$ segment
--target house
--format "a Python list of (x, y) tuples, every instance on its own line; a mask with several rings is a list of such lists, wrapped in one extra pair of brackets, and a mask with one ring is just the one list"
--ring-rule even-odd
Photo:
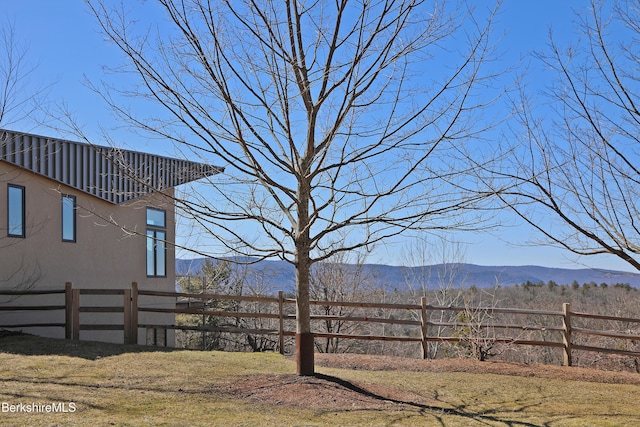
[[(169, 158), (151, 154), (56, 139), (0, 129), (0, 289), (63, 289), (67, 282), (80, 289), (127, 289), (136, 281), (140, 290), (175, 291), (175, 214), (174, 187), (217, 174), (223, 170), (206, 164)], [(65, 314), (1, 310), (0, 325), (16, 324), (28, 315), (30, 323)], [(81, 331), (80, 339), (119, 342), (123, 341), (123, 331), (87, 331)], [(139, 320), (141, 324), (174, 324), (174, 314), (141, 312)], [(83, 323), (104, 323), (123, 313), (81, 313)], [(25, 332), (63, 339), (65, 331), (60, 328), (26, 328)], [(0, 306), (31, 305), (35, 297), (0, 297)], [(176, 304), (169, 298), (146, 297), (144, 304), (172, 307)], [(95, 300), (87, 304), (99, 305), (106, 297), (86, 296)], [(139, 331), (138, 343), (146, 343), (147, 335)], [(174, 336), (170, 333), (165, 344), (171, 345)]]

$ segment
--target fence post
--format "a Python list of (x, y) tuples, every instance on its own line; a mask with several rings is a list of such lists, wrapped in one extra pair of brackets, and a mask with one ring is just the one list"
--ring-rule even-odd
[(564, 366), (572, 366), (572, 352), (571, 329), (571, 316), (570, 303), (563, 303), (563, 334), (564, 356)]
[(138, 344), (138, 282), (132, 282), (131, 287), (131, 299), (130, 303), (131, 311), (131, 316), (130, 323), (131, 327), (130, 334), (130, 338), (131, 344)]
[(131, 323), (131, 289), (124, 289), (123, 304), (123, 320), (124, 344), (131, 344), (131, 332), (132, 328)]
[(73, 333), (73, 291), (71, 282), (66, 282), (65, 285), (65, 339), (72, 339)]
[(284, 301), (283, 292), (281, 289), (278, 293), (279, 313), (279, 350), (280, 354), (284, 355)]
[(79, 320), (80, 314), (79, 310), (80, 304), (80, 289), (72, 289), (72, 321), (72, 328), (71, 340), (79, 340), (80, 324), (80, 318)]
[(421, 341), (422, 347), (422, 358), (427, 360), (428, 356), (428, 327), (427, 320), (428, 322), (427, 311), (427, 299), (424, 295), (421, 299), (421, 327), (422, 343)]

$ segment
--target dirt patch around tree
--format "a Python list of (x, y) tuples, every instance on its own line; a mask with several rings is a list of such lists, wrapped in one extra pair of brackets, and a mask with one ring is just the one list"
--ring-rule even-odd
[(350, 410), (367, 409), (392, 410), (400, 405), (417, 406), (426, 409), (436, 402), (420, 395), (376, 384), (361, 382), (353, 382), (335, 377), (324, 375), (308, 376), (304, 377), (291, 374), (289, 375), (264, 375), (250, 376), (240, 383), (228, 384), (217, 391), (234, 398), (246, 400), (251, 402), (302, 408), (314, 410)]

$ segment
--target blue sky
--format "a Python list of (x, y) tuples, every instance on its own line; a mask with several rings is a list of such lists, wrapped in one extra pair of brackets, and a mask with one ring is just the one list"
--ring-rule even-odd
[[(105, 41), (83, 1), (77, 0), (52, 1), (48, 0), (0, 0), (0, 19), (14, 21), (19, 40), (29, 45), (29, 61), (38, 67), (32, 78), (33, 84), (51, 84), (49, 100), (53, 103), (65, 103), (90, 136), (97, 136), (99, 127), (111, 127), (114, 123), (110, 112), (98, 97), (82, 83), (85, 77), (96, 82), (104, 77), (103, 65), (116, 65), (122, 61), (118, 51)], [(593, 257), (578, 259), (567, 251), (529, 245), (540, 237), (507, 218), (511, 226), (497, 230), (491, 234), (485, 233), (456, 235), (451, 238), (465, 242), (463, 261), (482, 265), (538, 265), (569, 268), (589, 267), (631, 270), (626, 264), (611, 256)], [(504, 0), (495, 35), (503, 35), (500, 45), (506, 63), (528, 61), (527, 56), (531, 51), (544, 49), (548, 41), (549, 28), (553, 29), (555, 37), (561, 41), (575, 37), (573, 9), (587, 8), (586, 1)], [(126, 134), (119, 135), (125, 148), (171, 155), (169, 147), (134, 139)], [(395, 242), (378, 249), (369, 261), (393, 263), (401, 262), (396, 255), (406, 242)], [(55, 136), (55, 130), (24, 122), (11, 127), (14, 129)]]

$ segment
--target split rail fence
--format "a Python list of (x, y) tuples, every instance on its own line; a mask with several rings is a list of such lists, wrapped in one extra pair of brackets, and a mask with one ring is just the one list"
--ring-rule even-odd
[[(408, 342), (420, 343), (423, 358), (428, 358), (428, 344), (445, 342), (480, 344), (484, 342), (556, 348), (562, 351), (565, 366), (572, 366), (572, 352), (576, 350), (623, 355), (640, 358), (640, 353), (633, 345), (619, 344), (640, 341), (640, 319), (578, 312), (572, 311), (569, 303), (565, 303), (559, 311), (488, 307), (472, 307), (438, 306), (428, 304), (426, 297), (422, 297), (419, 304), (404, 304), (326, 301), (310, 301), (312, 306), (357, 308), (360, 314), (348, 316), (311, 315), (312, 323), (331, 321), (391, 325), (401, 325), (402, 335), (353, 334), (314, 332), (315, 338)], [(197, 294), (140, 290), (134, 281), (130, 289), (75, 289), (70, 282), (61, 290), (0, 291), (0, 296), (18, 297), (25, 296), (64, 294), (64, 304), (50, 305), (28, 305), (0, 304), (0, 312), (31, 311), (64, 311), (64, 322), (0, 324), (1, 329), (19, 329), (39, 327), (65, 328), (65, 339), (79, 340), (81, 330), (110, 330), (123, 331), (124, 344), (137, 344), (139, 329), (158, 331), (177, 330), (210, 331), (230, 333), (277, 336), (279, 352), (284, 353), (285, 337), (295, 337), (295, 331), (286, 329), (285, 324), (296, 320), (292, 309), (295, 305), (295, 299), (285, 298), (281, 290), (277, 297), (226, 295), (201, 293)], [(197, 326), (139, 323), (139, 314), (147, 312), (208, 316), (242, 319), (270, 319), (278, 327), (264, 328), (216, 327), (204, 325)], [(259, 311), (227, 311), (208, 308), (207, 302), (212, 300), (260, 303), (270, 308)], [(123, 324), (84, 324), (80, 322), (80, 313), (123, 313)], [(90, 306), (81, 304), (83, 295), (121, 295), (122, 304), (115, 306)], [(608, 328), (578, 327), (574, 324), (581, 320), (607, 321), (624, 328)], [(169, 307), (139, 304), (140, 298), (145, 296), (169, 298)], [(617, 344), (599, 347), (584, 344), (590, 340), (584, 338), (594, 336), (614, 340)], [(545, 339), (529, 339), (498, 331), (541, 332)], [(501, 323), (496, 321), (502, 315), (510, 315), (509, 319), (521, 318), (530, 323)], [(454, 314), (438, 318), (455, 320), (433, 321), (432, 312)], [(394, 311), (395, 316), (379, 316), (380, 312)], [(371, 314), (361, 314), (367, 309)], [(449, 336), (443, 335), (443, 331), (449, 332)]]

